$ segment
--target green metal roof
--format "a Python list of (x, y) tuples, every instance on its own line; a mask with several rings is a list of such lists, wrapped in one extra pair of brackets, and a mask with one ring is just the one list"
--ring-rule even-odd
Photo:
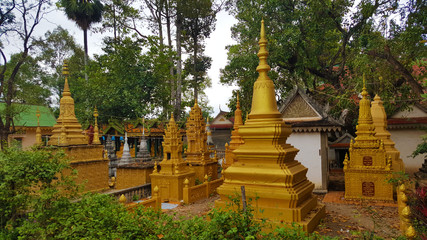
[[(40, 126), (48, 126), (50, 127), (56, 124), (56, 119), (51, 111), (48, 107), (44, 106), (29, 105), (21, 104), (12, 104), (12, 110), (17, 113), (14, 117), (14, 124), (16, 127), (20, 126), (33, 127), (37, 127), (37, 119), (36, 112), (38, 107), (40, 113)], [(0, 103), (0, 113), (3, 118), (6, 104), (4, 103)], [(4, 122), (4, 117), (3, 120)]]

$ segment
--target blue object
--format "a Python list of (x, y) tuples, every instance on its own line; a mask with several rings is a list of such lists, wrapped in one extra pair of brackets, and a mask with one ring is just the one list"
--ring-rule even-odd
[(113, 142), (115, 140), (115, 136), (112, 136), (111, 139)]
[(124, 139), (121, 135), (120, 140), (121, 141), (125, 140)]

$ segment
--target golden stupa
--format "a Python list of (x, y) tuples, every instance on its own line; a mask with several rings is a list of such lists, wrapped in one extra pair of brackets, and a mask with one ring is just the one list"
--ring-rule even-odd
[(397, 172), (404, 171), (404, 164), (400, 156), (400, 152), (395, 148), (395, 144), (391, 138), (391, 134), (387, 129), (387, 116), (383, 104), (383, 102), (380, 97), (376, 95), (373, 102), (371, 104), (371, 113), (373, 121), (375, 128), (375, 137), (376, 137), (383, 141), (385, 150), (387, 155), (391, 157), (392, 164), (391, 168), (393, 172)]
[[(109, 161), (107, 157), (103, 155), (103, 145), (98, 144), (89, 146), (87, 138), (83, 135), (83, 130), (75, 115), (74, 102), (69, 89), (68, 80), (68, 64), (65, 59), (63, 69), (63, 73), (65, 77), (63, 96), (60, 101), (60, 114), (54, 127), (53, 134), (48, 143), (49, 145), (53, 145), (61, 148), (70, 159), (70, 166), (78, 171), (78, 176), (76, 180), (76, 183), (85, 185), (85, 190), (94, 192), (101, 191), (108, 189), (108, 179)], [(98, 116), (97, 111), (95, 115), (96, 118)]]
[(242, 143), (243, 145), (243, 141), (241, 137), (238, 132), (240, 126), (243, 125), (242, 115), (242, 111), (240, 109), (240, 103), (239, 96), (237, 93), (237, 99), (236, 108), (235, 112), (234, 117), (233, 131), (232, 131), (230, 144), (226, 144), (225, 155), (225, 161), (222, 165), (222, 168), (225, 169), (232, 165), (235, 160), (235, 156), (233, 153), (234, 150), (238, 148)]
[(345, 199), (356, 199), (393, 200), (393, 189), (391, 184), (387, 183), (387, 179), (391, 177), (392, 171), (392, 163), (391, 156), (387, 156), (383, 141), (375, 137), (375, 127), (373, 123), (370, 105), (370, 100), (367, 99), (368, 93), (366, 90), (364, 75), (363, 82), (362, 98), (359, 103), (359, 115), (355, 141), (350, 141), (349, 156), (346, 155), (344, 162), (345, 186)]
[(195, 173), (182, 158), (182, 153), (183, 145), (180, 132), (179, 134), (179, 129), (172, 115), (164, 135), (163, 148), (163, 159), (160, 164), (161, 169), (158, 173), (156, 165), (154, 172), (150, 175), (152, 188), (158, 185), (160, 196), (162, 201), (168, 200), (169, 201), (179, 201), (183, 199), (183, 188), (185, 179), (189, 179), (189, 187), (194, 186), (195, 180)]
[(253, 199), (252, 204), (255, 208), (254, 217), (267, 219), (275, 225), (297, 223), (303, 226), (304, 230), (312, 232), (319, 223), (321, 218), (325, 216), (325, 206), (318, 203), (317, 197), (312, 194), (315, 185), (308, 180), (306, 174), (308, 169), (295, 160), (298, 150), (285, 142), (291, 133), (291, 127), (284, 122), (278, 110), (275, 97), (274, 84), (267, 74), (271, 67), (267, 63), (268, 52), (266, 48), (267, 42), (265, 36), (264, 21), (261, 22), (261, 37), (259, 41), (260, 49), (258, 55), (260, 62), (257, 68), (259, 76), (254, 85), (251, 112), (244, 125), (239, 126), (238, 132), (244, 142), (233, 152), (237, 160), (224, 171), (224, 184), (217, 189), (220, 199), (215, 202), (215, 208), (226, 208), (230, 201), (229, 197), (240, 193), (241, 186), (245, 186), (246, 196)]
[(63, 70), (63, 74), (65, 78), (64, 88), (62, 96), (60, 100), (60, 114), (57, 120), (57, 123), (53, 127), (52, 135), (48, 143), (50, 145), (54, 145), (58, 146), (60, 145), (64, 146), (64, 143), (61, 144), (61, 132), (63, 137), (64, 135), (61, 130), (64, 126), (65, 130), (66, 140), (67, 145), (80, 145), (89, 144), (86, 138), (83, 134), (82, 126), (78, 121), (75, 115), (74, 105), (74, 101), (71, 95), (68, 83), (68, 61), (64, 60)]
[(186, 161), (190, 164), (192, 164), (196, 173), (196, 177), (199, 181), (203, 181), (205, 174), (210, 178), (210, 180), (214, 180), (218, 178), (218, 164), (216, 159), (210, 157), (210, 153), (208, 148), (207, 141), (206, 124), (202, 114), (201, 108), (198, 106), (197, 99), (195, 99), (195, 103), (190, 112), (186, 125), (187, 141), (188, 145), (186, 153)]

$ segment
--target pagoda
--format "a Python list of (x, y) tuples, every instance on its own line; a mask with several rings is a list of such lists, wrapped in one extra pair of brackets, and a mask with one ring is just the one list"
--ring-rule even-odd
[(153, 173), (150, 175), (151, 179), (151, 185), (154, 190), (155, 185), (159, 187), (159, 193), (162, 201), (179, 201), (183, 199), (183, 191), (185, 178), (189, 180), (190, 187), (195, 185), (195, 173), (182, 158), (182, 151), (183, 147), (182, 138), (177, 125), (172, 115), (164, 135), (163, 148), (164, 155), (163, 159), (160, 163), (161, 168), (159, 172), (157, 169), (157, 165), (155, 165)]
[[(89, 146), (88, 141), (83, 134), (82, 128), (75, 115), (74, 105), (74, 101), (71, 94), (68, 83), (68, 63), (65, 59), (63, 69), (63, 74), (65, 77), (65, 81), (63, 95), (60, 101), (60, 114), (54, 127), (53, 132), (48, 144), (63, 149), (65, 153), (70, 159), (70, 166), (78, 171), (77, 183), (84, 183), (86, 191), (102, 191), (108, 189), (109, 169), (109, 161), (107, 156), (103, 156), (103, 146), (95, 141)], [(98, 116), (97, 110), (94, 115), (96, 119)], [(95, 132), (95, 136), (97, 136), (98, 132)], [(95, 119), (96, 125), (97, 130), (97, 121)]]
[(232, 165), (235, 160), (235, 156), (233, 153), (234, 150), (238, 148), (242, 143), (243, 145), (243, 141), (241, 137), (238, 132), (240, 126), (243, 125), (242, 115), (242, 111), (240, 109), (240, 105), (239, 96), (237, 93), (237, 98), (236, 109), (234, 115), (234, 121), (233, 130), (232, 132), (230, 144), (226, 144), (225, 155), (225, 164), (224, 162), (222, 166), (224, 170), (225, 169)]
[[(376, 137), (375, 128), (371, 111), (371, 104), (367, 97), (368, 93), (365, 86), (365, 76), (363, 76), (363, 83), (362, 98), (359, 103), (359, 111), (358, 124), (356, 127), (356, 136), (355, 140), (350, 142), (349, 156), (346, 155), (344, 162), (345, 186), (345, 199), (357, 199), (388, 200), (393, 200), (393, 190), (392, 185), (387, 183), (387, 179), (391, 177), (392, 171), (392, 157), (388, 155), (384, 146), (384, 141)], [(374, 116), (378, 117), (376, 112)]]
[(391, 157), (391, 168), (393, 172), (399, 172), (404, 171), (404, 165), (403, 161), (400, 157), (400, 153), (395, 147), (395, 142), (391, 139), (391, 135), (387, 129), (387, 116), (383, 105), (383, 101), (381, 100), (380, 96), (376, 95), (373, 102), (371, 104), (371, 112), (373, 123), (375, 127), (375, 137), (376, 137), (383, 141), (385, 150), (387, 155)]
[(210, 157), (210, 153), (208, 148), (207, 141), (208, 136), (206, 132), (206, 124), (202, 114), (201, 108), (198, 106), (197, 99), (195, 99), (195, 103), (191, 110), (186, 124), (187, 130), (186, 130), (188, 146), (186, 154), (186, 159), (189, 164), (193, 165), (196, 174), (195, 178), (202, 182), (206, 174), (210, 179), (210, 180), (214, 180), (218, 178), (218, 163), (216, 159)]
[(286, 139), (291, 135), (291, 127), (284, 122), (278, 110), (275, 97), (274, 84), (267, 74), (271, 67), (267, 63), (268, 52), (266, 47), (267, 43), (265, 36), (264, 21), (261, 22), (261, 37), (259, 41), (260, 48), (258, 55), (260, 61), (257, 70), (259, 74), (258, 78), (254, 84), (252, 106), (249, 116), (244, 125), (240, 125), (238, 131), (244, 142), (234, 151), (235, 162), (224, 171), (224, 183), (217, 190), (221, 198), (215, 202), (215, 207), (226, 209), (231, 202), (230, 197), (240, 193), (241, 185), (245, 187), (246, 197), (254, 199), (253, 205), (255, 210), (254, 214), (257, 219), (267, 219), (271, 223), (278, 226), (282, 224), (290, 225), (294, 222), (301, 225), (305, 231), (312, 232), (325, 214), (325, 206), (318, 203), (317, 198), (312, 192), (315, 186), (306, 177), (307, 169), (294, 159), (299, 150), (286, 143)]
[(74, 102), (73, 98), (71, 97), (71, 93), (69, 88), (68, 79), (69, 72), (68, 69), (68, 61), (64, 60), (63, 70), (63, 74), (65, 77), (64, 89), (63, 90), (62, 97), (60, 100), (60, 113), (56, 123), (53, 127), (52, 135), (48, 143), (50, 145), (59, 145), (61, 137), (61, 128), (64, 127), (68, 145), (84, 145), (88, 144), (88, 140), (86, 138), (83, 134), (82, 126), (78, 121), (75, 115)]

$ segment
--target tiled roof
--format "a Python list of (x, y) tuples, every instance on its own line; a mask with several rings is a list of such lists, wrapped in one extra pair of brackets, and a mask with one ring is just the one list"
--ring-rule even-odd
[[(48, 107), (44, 106), (31, 105), (21, 104), (12, 104), (13, 109), (18, 113), (14, 117), (14, 125), (17, 127), (25, 126), (23, 127), (37, 127), (37, 119), (36, 112), (38, 107), (40, 114), (40, 126), (45, 127), (51, 127), (56, 124), (56, 118)], [(6, 104), (4, 103), (0, 103), (0, 112), (4, 111)]]

